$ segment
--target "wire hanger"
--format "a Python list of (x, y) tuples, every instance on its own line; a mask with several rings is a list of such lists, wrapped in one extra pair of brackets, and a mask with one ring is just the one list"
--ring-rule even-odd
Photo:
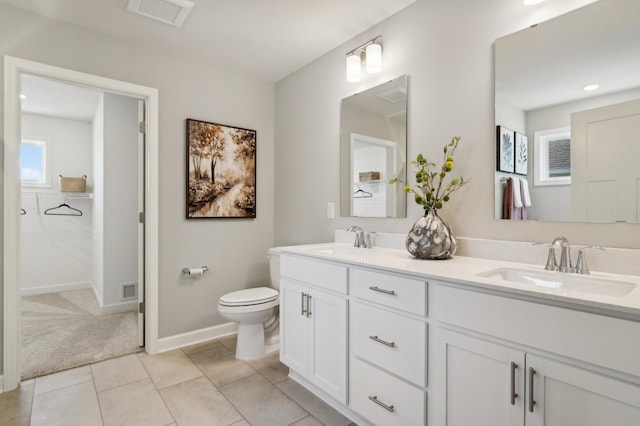
[(20, 215), (26, 215), (27, 213), (25, 209), (23, 208), (21, 208), (20, 211)]
[[(45, 210), (44, 214), (47, 215), (74, 216), (81, 216), (84, 214), (81, 210), (74, 208), (70, 206), (65, 202), (56, 207), (48, 208), (50, 209)], [(66, 208), (72, 210), (70, 211), (64, 211), (60, 213), (51, 213), (51, 212), (62, 208)]]
[(361, 189), (360, 187), (356, 185), (357, 189), (358, 188), (353, 194), (353, 198), (369, 198), (373, 197), (372, 193)]

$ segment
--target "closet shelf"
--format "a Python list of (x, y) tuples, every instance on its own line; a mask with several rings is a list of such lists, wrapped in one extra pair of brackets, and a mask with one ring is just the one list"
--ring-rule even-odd
[(39, 198), (57, 198), (64, 197), (70, 199), (93, 199), (93, 193), (87, 192), (83, 193), (75, 192), (39, 192), (23, 191), (22, 194), (23, 195), (33, 196)]

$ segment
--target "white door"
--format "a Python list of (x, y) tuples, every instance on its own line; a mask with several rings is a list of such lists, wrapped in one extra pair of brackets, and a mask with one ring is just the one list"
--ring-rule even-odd
[[(564, 364), (527, 353), (527, 380), (529, 380), (531, 367), (535, 372), (533, 376), (533, 399), (535, 403), (530, 411), (528, 396), (526, 403), (526, 415), (525, 422), (527, 426), (577, 425), (584, 426), (635, 426), (640, 424), (640, 386), (635, 385), (577, 367)], [(527, 382), (527, 390), (531, 388)]]
[(137, 288), (138, 296), (138, 305), (137, 342), (138, 346), (144, 346), (145, 337), (144, 335), (145, 325), (144, 306), (145, 284), (145, 255), (144, 251), (145, 243), (145, 222), (144, 218), (145, 208), (145, 157), (145, 134), (146, 130), (145, 107), (145, 102), (142, 100), (138, 100), (138, 121), (140, 125), (138, 136), (138, 210), (139, 214), (138, 235), (138, 284)]
[(446, 385), (435, 391), (443, 393), (436, 408), (441, 423), (450, 426), (512, 426), (524, 424), (524, 353), (501, 345), (447, 330), (442, 331), (443, 337), (438, 349), (446, 363), (443, 375)]
[(614, 105), (578, 112), (571, 115), (571, 151), (572, 220), (613, 222), (617, 221), (640, 222), (640, 154), (640, 99)]
[(282, 362), (297, 372), (306, 376), (308, 371), (309, 361), (309, 327), (310, 321), (306, 315), (308, 289), (304, 287), (281, 277), (280, 288), (280, 358)]
[(315, 290), (309, 294), (308, 315), (311, 322), (310, 335), (310, 349), (311, 357), (309, 367), (309, 379), (339, 401), (346, 403), (347, 375), (347, 302), (346, 298)]

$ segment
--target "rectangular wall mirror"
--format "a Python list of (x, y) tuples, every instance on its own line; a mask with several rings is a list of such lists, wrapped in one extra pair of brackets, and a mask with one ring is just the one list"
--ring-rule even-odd
[(406, 180), (407, 110), (407, 76), (405, 75), (346, 98), (341, 103), (340, 152), (341, 177), (340, 181), (341, 217), (380, 217), (399, 218), (406, 217), (406, 195), (400, 185), (391, 185), (387, 182), (394, 176)]
[[(505, 207), (505, 189), (517, 179), (528, 188), (530, 204), (527, 208), (528, 219), (551, 221), (610, 222), (640, 223), (640, 1), (600, 0), (561, 16), (496, 40), (495, 45), (495, 125), (513, 130), (514, 138), (524, 140), (525, 164), (519, 174), (515, 166), (513, 173), (496, 171), (494, 180), (496, 197), (495, 218), (501, 219), (512, 201), (507, 198)], [(514, 155), (522, 154), (522, 150), (514, 149)], [(522, 158), (515, 158), (516, 166)]]

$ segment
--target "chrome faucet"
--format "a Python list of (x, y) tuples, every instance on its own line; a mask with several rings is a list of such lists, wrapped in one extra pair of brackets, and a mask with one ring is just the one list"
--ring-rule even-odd
[(361, 227), (357, 226), (351, 226), (345, 231), (350, 232), (355, 232), (356, 234), (354, 242), (354, 247), (365, 248), (372, 248), (373, 246), (371, 238), (371, 234), (376, 234), (374, 233), (368, 233), (364, 231)]
[(554, 246), (561, 246), (562, 249), (560, 263), (558, 267), (558, 271), (563, 272), (574, 272), (571, 260), (570, 253), (570, 247), (568, 239), (565, 237), (561, 236), (555, 238), (551, 244)]

